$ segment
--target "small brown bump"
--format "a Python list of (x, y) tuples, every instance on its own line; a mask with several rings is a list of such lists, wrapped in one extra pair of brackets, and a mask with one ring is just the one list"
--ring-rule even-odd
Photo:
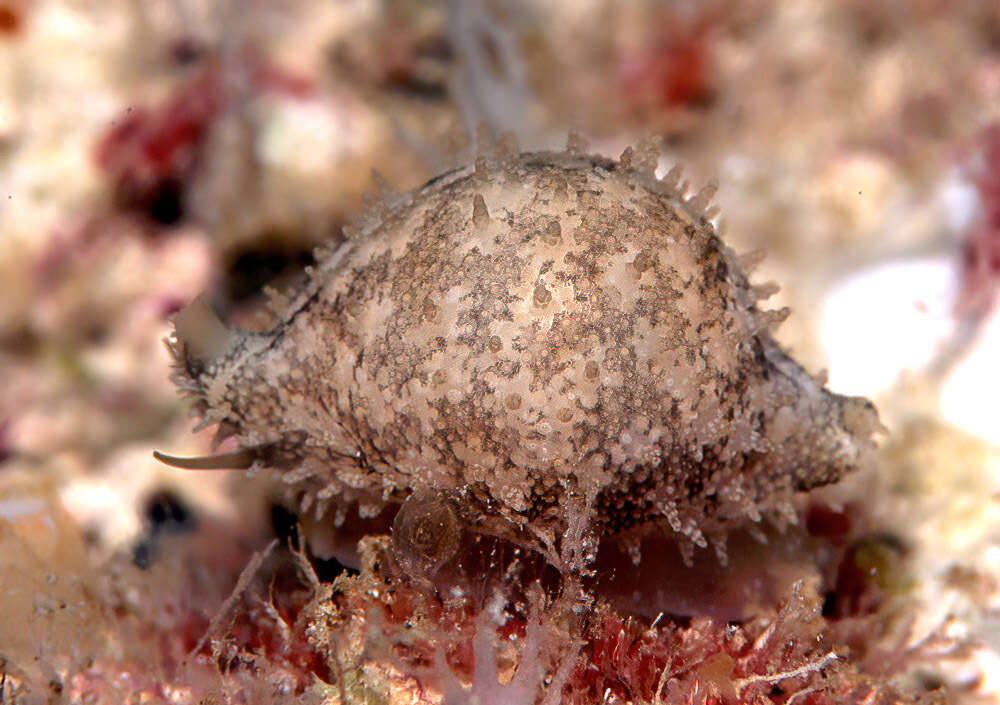
[(426, 321), (433, 321), (436, 317), (438, 312), (438, 308), (429, 298), (425, 298), (423, 304), (423, 315)]
[(447, 379), (447, 373), (443, 370), (439, 369), (432, 374), (431, 380), (434, 385), (440, 385), (444, 383)]
[(585, 366), (584, 371), (584, 376), (588, 379), (592, 380), (597, 378), (599, 374), (599, 368), (598, 364), (594, 361), (588, 361)]
[(503, 346), (502, 342), (499, 336), (494, 335), (489, 338), (488, 342), (488, 346), (491, 351), (495, 353), (502, 351)]
[(635, 270), (637, 278), (641, 278), (642, 274), (649, 269), (653, 267), (653, 257), (645, 252), (639, 252), (636, 256), (632, 263), (632, 266)]
[(557, 416), (558, 420), (562, 422), (567, 423), (573, 418), (573, 411), (567, 407), (563, 407), (557, 412)]
[(559, 221), (555, 219), (545, 225), (542, 232), (542, 241), (551, 246), (558, 245), (561, 241), (561, 226)]
[(543, 283), (539, 283), (534, 290), (533, 300), (535, 305), (539, 307), (544, 307), (551, 301), (552, 295), (550, 291), (545, 287)]
[(474, 196), (473, 203), (473, 222), (476, 227), (485, 227), (490, 221), (489, 213), (483, 195), (478, 193)]
[(509, 394), (505, 399), (504, 403), (507, 409), (514, 411), (518, 410), (521, 406), (522, 402), (520, 395), (516, 394)]

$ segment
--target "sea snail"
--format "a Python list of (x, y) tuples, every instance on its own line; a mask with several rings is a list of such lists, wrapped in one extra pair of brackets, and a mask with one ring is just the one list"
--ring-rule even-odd
[(169, 345), (175, 360), (174, 379), (207, 423), (218, 423), (221, 436), (235, 435), (240, 451), (204, 459), (163, 459), (186, 466), (269, 467), (279, 470), (309, 506), (356, 503), (364, 516), (414, 495), (445, 491), (463, 521), (576, 564), (565, 556), (581, 535), (624, 536), (656, 526), (672, 531), (687, 549), (717, 541), (735, 526), (788, 512), (790, 494), (837, 481), (862, 463), (881, 424), (870, 401), (831, 394), (775, 344), (770, 332), (788, 313), (759, 307), (776, 287), (751, 285), (747, 273), (754, 257), (737, 257), (720, 239), (711, 221), (711, 185), (688, 197), (677, 168), (658, 180), (654, 172), (659, 153), (653, 148), (626, 149), (617, 161), (590, 154), (572, 137), (566, 152), (520, 152), (510, 146), (482, 150), (472, 166), (451, 171), (404, 195), (388, 190), (342, 245), (319, 253), (306, 285), (290, 296), (273, 296), (277, 325), (265, 334), (228, 329), (199, 301), (178, 315)]

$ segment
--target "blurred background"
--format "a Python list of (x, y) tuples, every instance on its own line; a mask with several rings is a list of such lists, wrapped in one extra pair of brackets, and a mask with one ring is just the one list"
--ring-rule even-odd
[(834, 391), (873, 397), (890, 431), (884, 442), (885, 515), (919, 546), (916, 571), (929, 613), (957, 616), (955, 629), (982, 642), (973, 658), (983, 693), (1000, 693), (997, 568), (1000, 564), (1000, 319), (1000, 4), (978, 0), (437, 0), (0, 0), (0, 505), (1, 549), (33, 552), (46, 561), (66, 561), (51, 518), (72, 525), (87, 556), (127, 555), (139, 567), (155, 555), (157, 535), (214, 522), (239, 538), (248, 553), (283, 519), (267, 479), (172, 470), (151, 459), (154, 447), (180, 456), (206, 453), (213, 432), (198, 432), (171, 384), (164, 346), (171, 315), (204, 290), (229, 323), (249, 328), (268, 325), (261, 308), (263, 287), (293, 287), (319, 244), (335, 243), (382, 179), (403, 191), (469, 159), (477, 126), (516, 133), (525, 149), (562, 149), (569, 129), (586, 136), (593, 151), (616, 157), (626, 145), (652, 137), (663, 141), (663, 168), (682, 162), (694, 188), (715, 177), (727, 241), (738, 251), (760, 248), (768, 253), (755, 278), (780, 282), (776, 303), (794, 310), (778, 337), (811, 372), (826, 368)]

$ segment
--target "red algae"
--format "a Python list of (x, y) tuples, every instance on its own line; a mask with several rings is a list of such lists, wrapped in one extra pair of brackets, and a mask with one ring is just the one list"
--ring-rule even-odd
[[(234, 99), (225, 83), (221, 61), (210, 56), (189, 74), (160, 105), (131, 108), (98, 141), (95, 148), (95, 160), (114, 182), (119, 200), (126, 206), (144, 206), (155, 210), (157, 198), (166, 198), (165, 191), (178, 191), (173, 197), (180, 198), (203, 156), (205, 139), (215, 123), (226, 111), (231, 110)], [(274, 93), (297, 101), (313, 96), (314, 86), (311, 80), (273, 65), (248, 48), (239, 53), (238, 65), (247, 73), (250, 90), (259, 93)]]
[(621, 70), (624, 100), (636, 109), (646, 108), (661, 109), (690, 106), (707, 100), (711, 92), (711, 76), (710, 38), (716, 18), (713, 11), (709, 10), (694, 19), (683, 19), (669, 12), (659, 18), (652, 46), (624, 60)]

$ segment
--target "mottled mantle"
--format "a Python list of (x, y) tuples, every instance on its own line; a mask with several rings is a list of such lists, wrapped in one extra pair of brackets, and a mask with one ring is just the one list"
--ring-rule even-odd
[(344, 245), (322, 254), (307, 286), (290, 298), (275, 297), (279, 324), (267, 335), (232, 331), (211, 320), (203, 304), (191, 307), (176, 320), (176, 381), (195, 398), (196, 410), (252, 452), (241, 459), (281, 469), (307, 505), (356, 502), (369, 515), (416, 492), (441, 492), (466, 522), (538, 547), (570, 567), (587, 562), (584, 534), (630, 535), (651, 525), (669, 526), (689, 548), (715, 538), (724, 558), (723, 535), (736, 524), (789, 513), (790, 494), (837, 481), (860, 463), (879, 424), (873, 407), (866, 400), (834, 396), (781, 350), (769, 333), (788, 313), (758, 308), (776, 287), (750, 285), (743, 262), (719, 238), (704, 211), (713, 189), (686, 198), (677, 169), (661, 181), (654, 177), (655, 150), (626, 151), (618, 162), (590, 155), (572, 144), (565, 153), (493, 151), (479, 155), (475, 166), (450, 172), (407, 194), (386, 193)]

